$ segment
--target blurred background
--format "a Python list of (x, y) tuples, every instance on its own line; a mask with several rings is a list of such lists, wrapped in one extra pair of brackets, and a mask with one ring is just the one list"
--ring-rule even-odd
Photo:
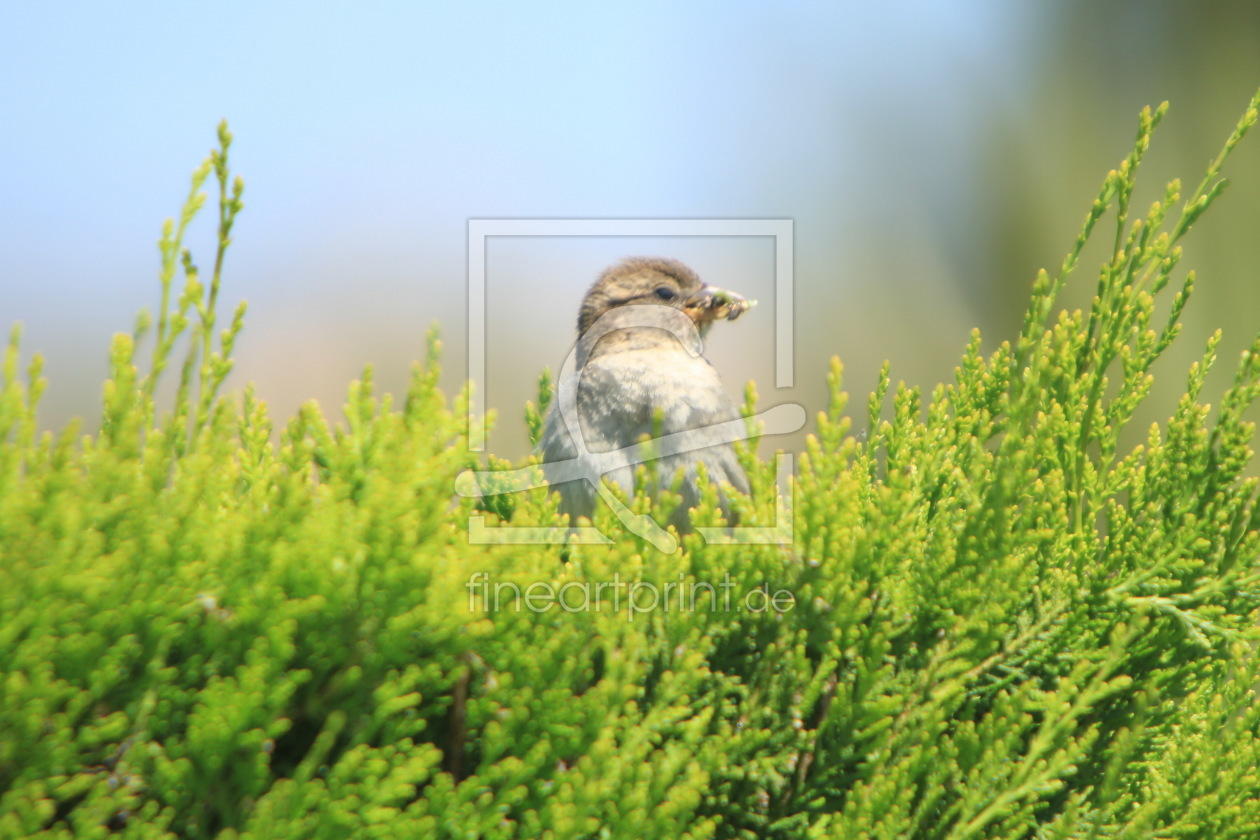
[[(685, 259), (708, 281), (762, 300), (744, 319), (714, 329), (708, 351), (735, 397), (755, 378), (763, 407), (789, 400), (822, 409), (828, 359), (841, 356), (858, 429), (881, 363), (891, 360), (893, 377), (925, 389), (950, 378), (972, 327), (981, 327), (987, 352), (1017, 335), (1031, 282), (1039, 268), (1057, 269), (1107, 171), (1128, 153), (1143, 104), (1173, 103), (1148, 157), (1135, 206), (1143, 211), (1174, 175), (1191, 191), (1260, 83), (1260, 4), (1158, 0), (876, 3), (644, 3), (622, 6), (373, 3), (331, 8), (302, 3), (136, 4), (5, 4), (0, 19), (0, 324), (24, 323), (23, 354), (44, 353), (49, 384), (40, 422), (55, 430), (77, 415), (94, 429), (111, 334), (131, 329), (137, 309), (158, 306), (156, 238), (184, 199), (190, 173), (212, 148), (216, 123), (226, 116), (236, 137), (230, 161), (247, 185), (220, 297), (225, 315), (240, 298), (250, 303), (232, 384), (255, 382), (279, 426), (309, 398), (338, 419), (347, 384), (370, 362), (384, 390), (402, 392), (429, 325), (440, 324), (445, 346), (443, 385), (453, 394), (466, 378), (468, 218), (791, 218), (795, 224), (795, 386), (774, 388), (773, 244), (769, 239), (501, 238), (487, 244), (487, 382), (477, 383), (478, 400), (500, 414), (489, 450), (514, 459), (528, 450), (521, 410), (545, 364), (557, 369), (571, 346), (579, 298), (604, 267), (627, 254), (663, 254)], [(1167, 416), (1207, 335), (1224, 328), (1223, 359), (1207, 392), (1219, 391), (1260, 322), (1260, 138), (1253, 135), (1226, 168), (1234, 185), (1188, 239), (1182, 267), (1199, 270), (1185, 333), (1161, 368), (1146, 421)], [(207, 210), (187, 240), (206, 277), (213, 259), (213, 213)], [(1066, 303), (1086, 306), (1104, 251), (1088, 253)], [(800, 445), (795, 436), (763, 441), (763, 450)]]

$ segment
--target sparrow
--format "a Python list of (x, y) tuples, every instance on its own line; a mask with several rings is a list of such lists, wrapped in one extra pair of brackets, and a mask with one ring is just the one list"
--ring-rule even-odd
[[(719, 500), (728, 523), (735, 524), (727, 494), (729, 489), (748, 496), (750, 483), (737, 458), (729, 436), (709, 427), (741, 418), (738, 408), (727, 392), (716, 369), (701, 353), (701, 340), (716, 319), (734, 320), (756, 302), (705, 284), (693, 270), (678, 260), (655, 257), (628, 258), (604, 271), (583, 298), (577, 321), (578, 338), (569, 377), (563, 375), (547, 415), (538, 447), (545, 473), (559, 476), (558, 465), (577, 459), (585, 473), (596, 481), (606, 478), (632, 495), (636, 457), (624, 451), (642, 440), (689, 432), (682, 440), (684, 449), (654, 460), (658, 486), (671, 487), (681, 471), (681, 503), (668, 520), (682, 534), (691, 530), (690, 512), (699, 502), (698, 464), (704, 463), (709, 480), (719, 487)], [(592, 518), (598, 496), (595, 486), (587, 478), (551, 484), (560, 497), (560, 511), (574, 522), (580, 517)]]

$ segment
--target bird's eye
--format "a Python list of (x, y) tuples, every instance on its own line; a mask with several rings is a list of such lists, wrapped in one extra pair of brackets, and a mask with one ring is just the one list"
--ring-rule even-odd
[(664, 301), (668, 301), (673, 300), (676, 296), (675, 291), (668, 287), (659, 287), (654, 291), (657, 297)]

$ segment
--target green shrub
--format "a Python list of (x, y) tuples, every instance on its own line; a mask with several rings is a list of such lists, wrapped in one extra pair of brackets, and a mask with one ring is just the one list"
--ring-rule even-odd
[[(227, 169), (228, 134), (197, 173), (181, 218), (163, 232), (160, 316), (115, 339), (99, 435), (38, 434), (39, 357), (21, 378), (15, 331), (0, 385), (0, 834), (9, 837), (838, 837), (1260, 837), (1260, 711), (1252, 696), (1260, 518), (1245, 412), (1260, 393), (1260, 341), (1242, 356), (1214, 415), (1200, 398), (1219, 337), (1212, 338), (1173, 416), (1126, 452), (1119, 438), (1151, 384), (1150, 366), (1175, 338), (1193, 277), (1168, 298), (1184, 235), (1221, 190), (1220, 163), (1256, 119), (1259, 94), (1198, 189), (1183, 205), (1176, 182), (1145, 216), (1130, 217), (1136, 171), (1163, 110), (1143, 112), (1135, 150), (1107, 179), (1058, 275), (1040, 275), (1020, 338), (984, 356), (976, 333), (951, 384), (923, 397), (883, 376), (869, 407), (869, 439), (851, 437), (836, 361), (830, 402), (797, 465), (794, 545), (712, 545), (691, 534), (672, 555), (625, 535), (606, 546), (477, 545), (467, 539), (470, 514), (544, 528), (563, 525), (544, 489), (474, 502), (454, 494), (456, 475), (469, 466), (465, 394), (451, 407), (437, 388), (436, 340), (400, 405), (374, 395), (370, 372), (350, 387), (343, 424), (335, 426), (311, 403), (273, 440), (271, 419), (254, 394), (220, 395), (244, 312), (216, 334), (218, 280), (243, 190)], [(1089, 312), (1055, 312), (1055, 302), (1091, 234), (1114, 211), (1114, 245)], [(219, 187), (219, 246), (208, 290), (181, 241), (212, 172)], [(773, 466), (743, 451), (758, 496), (745, 512), (760, 523), (774, 520)], [(154, 393), (178, 347), (185, 351), (172, 409), (159, 414)], [(506, 586), (567, 592), (566, 607), (526, 610)], [(148, 340), (155, 349), (143, 376), (134, 354)], [(695, 521), (717, 522), (712, 490)], [(595, 523), (620, 535), (608, 510)], [(676, 598), (701, 592), (694, 610)], [(170, 301), (182, 263), (184, 289)]]

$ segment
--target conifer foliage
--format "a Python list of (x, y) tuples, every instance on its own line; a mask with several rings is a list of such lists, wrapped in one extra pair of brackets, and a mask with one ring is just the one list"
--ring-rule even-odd
[[(1195, 278), (1180, 271), (1181, 241), (1221, 192), (1223, 161), (1256, 120), (1260, 94), (1188, 199), (1175, 180), (1144, 215), (1131, 205), (1138, 169), (1165, 108), (1142, 112), (1134, 151), (1106, 178), (1072, 250), (1056, 274), (1040, 273), (1019, 338), (985, 353), (975, 332), (950, 383), (925, 396), (883, 374), (863, 420), (868, 436), (851, 435), (838, 360), (831, 368), (831, 399), (796, 466), (793, 545), (718, 545), (688, 534), (672, 555), (624, 533), (606, 509), (594, 523), (617, 538), (611, 546), (471, 544), (469, 516), (514, 526), (561, 527), (554, 501), (541, 489), (474, 502), (455, 493), (456, 475), (469, 466), (467, 390), (450, 404), (438, 388), (436, 337), (401, 401), (375, 394), (370, 369), (350, 387), (341, 422), (309, 403), (274, 438), (271, 417), (254, 392), (223, 393), (245, 307), (224, 326), (215, 320), (220, 281), (244, 186), (229, 173), (227, 127), (160, 242), (161, 308), (113, 341), (99, 434), (40, 434), (35, 410), (44, 385), (38, 355), (22, 373), (15, 328), (0, 378), (0, 837), (901, 838), (1260, 837), (1260, 709), (1254, 698), (1260, 514), (1247, 411), (1260, 395), (1260, 340), (1240, 356), (1223, 395), (1203, 394), (1221, 336), (1210, 339), (1173, 414), (1133, 445), (1132, 418), (1152, 386), (1152, 365), (1177, 337)], [(218, 192), (218, 247), (207, 285), (182, 241), (208, 181)], [(1057, 302), (1092, 236), (1112, 240), (1089, 311), (1059, 311)], [(774, 464), (740, 452), (756, 490), (741, 519), (774, 522)], [(717, 493), (711, 487), (692, 521), (718, 525)]]

